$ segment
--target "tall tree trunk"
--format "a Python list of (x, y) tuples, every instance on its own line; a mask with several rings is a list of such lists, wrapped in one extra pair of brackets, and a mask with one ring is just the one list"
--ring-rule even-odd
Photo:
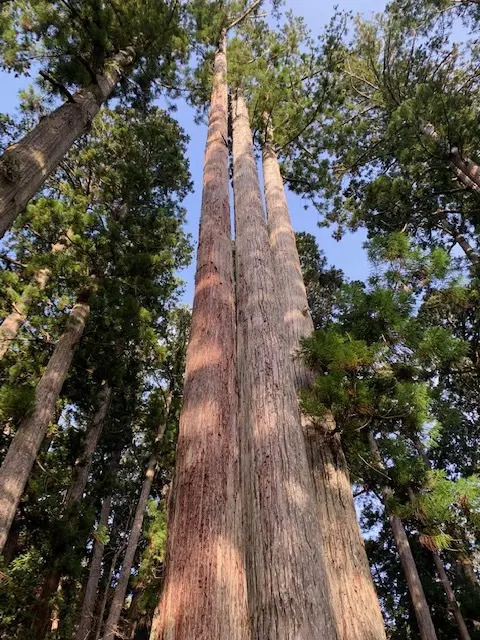
[[(437, 640), (436, 632), (415, 562), (404, 526), (400, 518), (392, 512), (389, 506), (393, 497), (393, 490), (386, 483), (381, 489), (385, 508), (392, 531), (395, 543), (400, 559), (408, 587), (411, 600), (422, 640)], [(374, 435), (370, 430), (368, 437), (372, 456), (377, 466), (381, 471), (385, 468)]]
[[(68, 513), (74, 503), (81, 500), (87, 483), (94, 452), (98, 443), (104, 425), (108, 410), (111, 394), (111, 388), (104, 380), (97, 397), (97, 409), (87, 429), (85, 446), (82, 456), (75, 461), (73, 480), (68, 488), (61, 518), (68, 517)], [(32, 625), (37, 639), (45, 637), (54, 622), (59, 616), (58, 608), (51, 602), (54, 593), (58, 591), (62, 578), (62, 571), (56, 569), (43, 584), (35, 606), (34, 621)]]
[(70, 100), (44, 118), (22, 139), (8, 148), (0, 158), (0, 238), (4, 235), (32, 197), (39, 191), (47, 178), (52, 174), (75, 140), (87, 131), (102, 105), (112, 93), (122, 76), (131, 66), (136, 53), (132, 47), (128, 47), (125, 51), (121, 51), (107, 63), (106, 71), (97, 77), (96, 83), (75, 93)]
[(453, 614), (459, 630), (459, 640), (471, 640), (469, 633), (452, 588), (447, 574), (445, 570), (443, 562), (438, 553), (434, 552), (433, 555), (436, 569), (441, 581), (447, 597), (449, 607)]
[[(460, 640), (470, 640), (470, 636), (459, 606), (456, 600), (455, 595), (440, 555), (438, 552), (433, 552), (434, 562), (437, 572), (445, 592), (449, 606), (455, 618), (459, 631)], [(422, 459), (427, 469), (432, 470), (432, 464), (418, 435), (414, 434), (412, 438), (413, 443), (419, 455)], [(409, 489), (410, 498), (413, 499), (415, 498), (413, 491)]]
[(194, 304), (187, 356), (182, 412), (180, 418), (177, 458), (172, 491), (172, 509), (169, 515), (165, 580), (162, 600), (150, 636), (152, 640), (249, 640), (244, 559), (243, 508), (240, 490), (239, 445), (236, 416), (237, 409), (235, 311), (229, 194), (226, 58), (226, 38), (224, 33), (215, 56), (213, 83), (204, 169), (203, 194)]
[[(326, 418), (324, 428), (313, 425), (307, 416), (302, 416), (307, 454), (313, 480), (320, 521), (318, 533), (322, 543), (324, 559), (329, 578), (331, 604), (338, 626), (338, 637), (345, 640), (386, 639), (383, 620), (356, 514), (347, 465), (339, 435), (335, 433), (335, 421), (331, 414)], [(294, 233), (292, 228), (279, 163), (271, 140), (272, 130), (267, 124), (267, 140), (263, 147), (263, 170), (269, 238), (271, 246), (280, 305), (285, 325), (288, 351), (293, 362), (296, 390), (300, 391), (311, 386), (312, 374), (298, 356), (301, 338), (312, 334), (314, 327), (309, 310)]]
[[(13, 311), (5, 317), (0, 326), (0, 360), (1, 360), (18, 334), (26, 319), (28, 311), (34, 295), (34, 288), (43, 291), (46, 287), (51, 274), (49, 269), (45, 268), (40, 270), (34, 275), (33, 282), (25, 287), (19, 299), (14, 305)], [(52, 245), (51, 249), (52, 253), (57, 253), (63, 251), (66, 247), (65, 242), (59, 242)]]
[[(87, 584), (83, 600), (79, 626), (75, 635), (76, 640), (91, 640), (92, 636), (92, 630), (94, 619), (94, 611), (99, 582), (101, 574), (101, 570), (104, 548), (104, 544), (99, 536), (95, 536)], [(103, 502), (99, 520), (99, 528), (107, 528), (111, 507), (112, 497), (110, 496), (105, 498)]]
[(65, 511), (74, 503), (81, 500), (86, 487), (92, 463), (93, 456), (100, 438), (107, 416), (112, 390), (107, 381), (103, 381), (97, 396), (97, 407), (92, 419), (87, 429), (84, 449), (81, 456), (75, 462), (73, 480), (68, 489), (65, 500)]
[(67, 321), (64, 332), (58, 341), (46, 368), (36, 388), (33, 412), (23, 419), (13, 439), (0, 470), (0, 551), (2, 551), (18, 506), (40, 447), (54, 412), (56, 403), (67, 375), (76, 349), (83, 333), (89, 312), (89, 303), (79, 297)]
[(117, 548), (111, 560), (108, 564), (108, 570), (104, 570), (105, 583), (98, 593), (98, 601), (99, 605), (97, 614), (97, 622), (95, 632), (95, 640), (99, 640), (102, 634), (104, 615), (110, 593), (110, 587), (112, 578), (117, 567), (117, 562), (123, 550), (124, 546), (122, 545)]
[(321, 553), (315, 503), (294, 383), (292, 363), (286, 358), (283, 322), (275, 290), (274, 268), (264, 216), (247, 108), (241, 95), (237, 94), (234, 104), (233, 123), (233, 174), (235, 207), (238, 347), (239, 421), (242, 428), (242, 465), (247, 521), (248, 591), (253, 627), (253, 638), (261, 640), (302, 640), (337, 638), (335, 625), (330, 605), (326, 571)]
[[(443, 144), (445, 155), (453, 172), (464, 186), (480, 194), (480, 166), (468, 158), (464, 158), (461, 154), (458, 148)], [(436, 142), (442, 142), (438, 133), (430, 122), (420, 127), (423, 134)]]
[[(113, 597), (103, 636), (103, 640), (114, 640), (117, 634), (117, 629), (120, 618), (133, 564), (134, 559), (142, 529), (144, 516), (148, 499), (149, 497), (157, 466), (157, 457), (156, 452), (153, 452), (149, 460), (145, 477), (137, 505), (123, 561), (119, 579)], [(156, 443), (160, 442), (163, 438), (166, 426), (168, 415), (168, 406), (167, 408), (165, 418), (157, 433)]]

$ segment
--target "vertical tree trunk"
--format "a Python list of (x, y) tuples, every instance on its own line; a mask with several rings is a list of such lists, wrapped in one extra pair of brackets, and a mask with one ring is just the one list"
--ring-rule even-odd
[[(19, 299), (14, 305), (13, 311), (5, 317), (0, 326), (0, 360), (1, 360), (18, 334), (26, 319), (29, 308), (32, 303), (33, 293), (32, 288), (36, 288), (43, 292), (50, 278), (50, 270), (45, 268), (40, 270), (34, 275), (32, 284), (25, 287)], [(63, 251), (66, 247), (65, 242), (59, 242), (52, 245), (51, 249), (52, 253), (57, 253)]]
[(133, 48), (129, 47), (124, 51), (119, 52), (107, 65), (107, 69), (104, 74), (98, 76), (96, 84), (76, 92), (70, 100), (44, 118), (22, 139), (8, 148), (0, 158), (0, 238), (4, 235), (32, 197), (39, 191), (47, 178), (52, 174), (75, 140), (87, 131), (97, 113), (102, 105), (112, 93), (125, 71), (131, 66), (135, 55)]
[[(422, 640), (437, 640), (436, 632), (414, 559), (406, 533), (401, 519), (392, 512), (389, 506), (393, 496), (393, 490), (388, 485), (384, 485), (381, 490), (384, 501), (385, 508), (391, 527), (395, 543), (400, 559), (408, 587), (411, 600)], [(384, 465), (373, 433), (369, 431), (368, 436), (371, 451), (374, 461), (379, 469), (384, 469)]]
[[(111, 389), (106, 381), (104, 381), (97, 396), (97, 409), (87, 429), (85, 447), (82, 456), (75, 461), (73, 480), (68, 489), (61, 518), (65, 517), (74, 503), (81, 500), (87, 483), (93, 456), (95, 450), (103, 428), (108, 410), (111, 393)], [(44, 583), (35, 606), (34, 621), (32, 625), (37, 639), (43, 638), (49, 630), (53, 630), (53, 625), (60, 615), (56, 605), (52, 606), (51, 600), (54, 593), (61, 589), (62, 572), (56, 569)]]
[(117, 567), (117, 561), (124, 547), (118, 547), (109, 563), (108, 570), (104, 569), (105, 583), (98, 593), (98, 600), (99, 604), (97, 616), (97, 622), (95, 632), (95, 640), (99, 640), (102, 634), (104, 615), (110, 593), (110, 587), (113, 575)]
[[(114, 640), (117, 634), (117, 629), (121, 614), (135, 555), (137, 549), (141, 534), (146, 507), (155, 475), (157, 464), (157, 456), (155, 451), (150, 457), (134, 517), (123, 561), (118, 583), (114, 593), (102, 640)], [(165, 419), (158, 431), (156, 439), (156, 443), (160, 442), (163, 438), (166, 426), (168, 415), (168, 406), (166, 412)]]
[(454, 615), (459, 631), (459, 636), (460, 640), (471, 640), (468, 630), (456, 599), (455, 595), (444, 567), (443, 562), (438, 553), (433, 553), (435, 566), (445, 591), (450, 609)]
[(180, 418), (177, 458), (172, 491), (172, 510), (169, 514), (165, 580), (162, 600), (150, 636), (152, 640), (245, 640), (249, 639), (244, 560), (244, 545), (242, 525), (243, 508), (240, 490), (239, 445), (236, 416), (237, 411), (235, 313), (229, 196), (226, 61), (226, 37), (223, 33), (215, 58), (213, 83), (204, 169), (203, 194), (194, 304), (187, 356), (182, 412)]
[[(312, 475), (320, 520), (318, 534), (322, 543), (324, 559), (329, 578), (331, 604), (338, 626), (338, 637), (345, 640), (386, 639), (382, 615), (370, 571), (367, 557), (357, 520), (347, 465), (339, 435), (334, 433), (335, 423), (333, 416), (329, 415), (322, 430), (312, 424), (306, 415), (302, 417), (307, 455)], [(263, 169), (269, 238), (271, 246), (280, 305), (285, 325), (288, 351), (293, 363), (297, 391), (308, 388), (312, 381), (312, 374), (299, 358), (298, 353), (301, 339), (313, 332), (314, 326), (309, 312), (306, 292), (279, 165), (271, 139), (272, 132), (267, 124), (267, 140), (263, 147)]]
[(253, 638), (260, 640), (310, 640), (314, 638), (337, 638), (328, 592), (326, 571), (321, 554), (313, 488), (306, 455), (291, 363), (285, 356), (284, 328), (275, 289), (275, 274), (264, 216), (247, 109), (243, 98), (238, 93), (234, 103), (233, 126), (233, 156), (236, 245), (238, 348), (239, 420), (242, 430), (242, 465), (247, 519), (248, 591), (253, 627)]
[(107, 381), (103, 381), (97, 397), (97, 407), (92, 419), (87, 429), (84, 449), (81, 456), (75, 462), (73, 480), (69, 487), (65, 500), (65, 511), (75, 502), (81, 500), (86, 487), (92, 463), (93, 456), (100, 438), (106, 419), (110, 402), (111, 394), (111, 388)]
[(55, 405), (70, 367), (74, 354), (83, 333), (89, 312), (89, 304), (80, 298), (73, 308), (67, 321), (64, 332), (58, 341), (46, 368), (36, 388), (34, 407), (32, 413), (23, 419), (13, 439), (0, 470), (0, 551), (2, 551), (19, 503), (40, 447), (55, 409)]
[[(83, 600), (79, 626), (75, 635), (76, 640), (90, 640), (92, 637), (92, 630), (94, 619), (94, 612), (95, 604), (101, 573), (101, 568), (104, 549), (104, 544), (98, 536), (95, 536), (90, 567), (87, 583)], [(112, 497), (110, 496), (105, 498), (103, 502), (99, 520), (99, 527), (103, 528), (107, 527), (111, 508)]]
[[(438, 552), (433, 553), (435, 566), (445, 592), (449, 606), (455, 618), (459, 631), (460, 640), (470, 640), (470, 636), (459, 606), (457, 602), (442, 560)], [(413, 434), (412, 439), (413, 443), (419, 455), (422, 459), (427, 469), (432, 469), (432, 465), (421, 441), (417, 434)], [(411, 500), (415, 498), (413, 491), (409, 490)]]

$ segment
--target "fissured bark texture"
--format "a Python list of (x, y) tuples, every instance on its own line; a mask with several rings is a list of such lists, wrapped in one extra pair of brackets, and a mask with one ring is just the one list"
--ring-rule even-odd
[(131, 47), (116, 55), (108, 64), (105, 73), (98, 76), (96, 84), (78, 91), (65, 103), (48, 115), (41, 118), (38, 124), (18, 142), (10, 146), (0, 158), (0, 237), (2, 237), (33, 196), (38, 192), (47, 178), (51, 175), (77, 138), (86, 132), (105, 101), (112, 93), (122, 76), (132, 63), (135, 53)]
[(246, 593), (242, 515), (239, 469), (239, 442), (236, 418), (237, 407), (234, 282), (229, 197), (226, 61), (225, 37), (216, 53), (204, 171), (203, 195), (192, 323), (187, 353), (183, 405), (180, 419), (176, 466), (172, 490), (172, 509), (169, 515), (165, 582), (163, 596), (152, 626), (151, 640), (249, 640)]
[(306, 455), (291, 362), (286, 357), (283, 324), (275, 289), (275, 273), (264, 216), (247, 108), (241, 95), (237, 93), (233, 108), (233, 174), (235, 207), (238, 347), (239, 420), (242, 430), (242, 477), (245, 491), (248, 567), (248, 592), (254, 640), (329, 640), (337, 637), (331, 609), (325, 567), (322, 559), (312, 482)]
[[(317, 534), (321, 540), (324, 560), (329, 579), (330, 602), (336, 621), (338, 637), (344, 640), (382, 640), (386, 638), (382, 615), (370, 571), (367, 557), (356, 515), (347, 464), (338, 433), (334, 435), (335, 421), (331, 414), (326, 416), (323, 427), (314, 426), (307, 416), (302, 416), (306, 449), (313, 481), (319, 517)], [(312, 334), (314, 327), (308, 308), (308, 303), (294, 233), (292, 227), (278, 160), (271, 141), (267, 141), (263, 148), (263, 171), (269, 238), (273, 257), (279, 302), (284, 321), (288, 354), (293, 363), (296, 389), (298, 393), (312, 384), (312, 373), (298, 356), (301, 338)]]
[(53, 415), (58, 397), (68, 372), (76, 349), (82, 336), (90, 309), (86, 302), (76, 302), (67, 320), (64, 332), (58, 341), (46, 368), (37, 386), (33, 411), (22, 421), (11, 443), (0, 470), (0, 553), (5, 543), (19, 503), (37, 455)]

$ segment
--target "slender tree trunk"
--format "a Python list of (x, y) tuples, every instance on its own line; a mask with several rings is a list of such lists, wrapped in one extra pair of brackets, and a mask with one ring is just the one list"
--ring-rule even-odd
[(237, 94), (234, 104), (233, 125), (233, 173), (235, 210), (238, 344), (239, 421), (242, 427), (242, 465), (247, 519), (248, 587), (254, 638), (260, 640), (303, 640), (336, 638), (335, 624), (330, 606), (326, 572), (321, 553), (313, 488), (306, 455), (291, 362), (286, 358), (283, 323), (275, 289), (274, 268), (264, 216), (247, 108), (241, 95)]
[(229, 194), (226, 62), (226, 38), (224, 33), (216, 54), (204, 169), (203, 194), (194, 304), (187, 356), (182, 412), (180, 418), (177, 458), (172, 491), (172, 509), (169, 515), (165, 580), (162, 600), (151, 633), (151, 640), (249, 640), (244, 559), (243, 508), (240, 490), (239, 446), (236, 416), (237, 407), (235, 329), (235, 311)]
[[(155, 451), (150, 457), (134, 517), (118, 583), (114, 593), (102, 640), (114, 640), (117, 634), (117, 629), (121, 614), (130, 577), (131, 570), (141, 533), (142, 529), (145, 510), (155, 475), (157, 464), (157, 456)], [(163, 438), (166, 426), (168, 407), (165, 419), (157, 434), (156, 442), (160, 442)]]
[[(338, 637), (347, 640), (385, 639), (384, 623), (370, 571), (367, 557), (356, 515), (348, 470), (339, 435), (334, 433), (335, 422), (331, 413), (325, 421), (325, 429), (313, 425), (307, 416), (302, 416), (307, 454), (313, 479), (320, 520), (318, 533), (322, 542), (325, 565), (329, 575), (331, 605), (338, 625)], [(263, 169), (269, 238), (274, 264), (278, 295), (286, 331), (288, 351), (293, 362), (296, 390), (300, 391), (311, 386), (312, 374), (298, 356), (301, 338), (311, 334), (314, 329), (309, 310), (294, 233), (291, 224), (280, 168), (273, 145), (270, 140), (272, 134), (267, 124), (267, 141), (263, 147)]]
[(435, 566), (445, 591), (450, 609), (454, 615), (459, 631), (459, 636), (460, 640), (470, 640), (470, 635), (461, 612), (446, 572), (444, 566), (443, 562), (438, 553), (433, 553)]
[(111, 395), (111, 388), (107, 381), (103, 381), (97, 397), (97, 409), (87, 429), (85, 445), (82, 455), (75, 461), (73, 481), (69, 487), (65, 500), (65, 511), (74, 503), (81, 500), (87, 484), (92, 462), (93, 456), (100, 438), (107, 416)]
[[(94, 619), (94, 612), (95, 604), (101, 573), (101, 568), (104, 549), (104, 545), (99, 536), (95, 536), (90, 567), (88, 579), (83, 600), (79, 626), (75, 635), (76, 640), (90, 640), (92, 636), (92, 630)], [(103, 502), (99, 520), (99, 528), (103, 528), (107, 527), (111, 508), (112, 497), (110, 496), (105, 498)]]
[[(385, 508), (391, 527), (395, 543), (400, 559), (408, 587), (417, 622), (422, 640), (437, 640), (436, 632), (433, 623), (428, 605), (410, 546), (406, 532), (401, 519), (392, 512), (389, 505), (393, 497), (393, 491), (390, 486), (385, 484), (381, 490), (384, 501)], [(382, 470), (385, 468), (373, 433), (369, 431), (368, 436), (371, 452), (374, 460), (378, 468)]]
[(86, 132), (103, 104), (112, 93), (122, 76), (131, 67), (135, 54), (133, 48), (128, 47), (125, 51), (121, 51), (110, 61), (104, 74), (97, 76), (97, 83), (75, 93), (70, 100), (44, 118), (22, 139), (8, 148), (0, 158), (0, 238), (4, 235), (32, 197), (39, 191), (47, 178), (52, 174), (75, 140)]
[[(5, 317), (0, 326), (0, 360), (1, 360), (18, 334), (26, 319), (29, 308), (32, 303), (34, 293), (33, 289), (37, 289), (41, 291), (45, 289), (50, 278), (50, 270), (45, 268), (40, 270), (34, 275), (32, 284), (25, 287), (19, 299), (14, 305), (13, 311)], [(52, 253), (57, 253), (63, 251), (66, 247), (65, 242), (58, 242), (51, 246)]]
[[(66, 517), (73, 504), (81, 500), (87, 483), (93, 456), (105, 422), (111, 394), (111, 389), (105, 380), (97, 396), (97, 409), (87, 430), (85, 446), (83, 455), (75, 461), (73, 480), (67, 492), (63, 509), (62, 518)], [(53, 594), (61, 588), (62, 572), (56, 569), (44, 583), (35, 606), (34, 622), (32, 627), (35, 631), (35, 636), (39, 639), (45, 636), (59, 617), (58, 607), (51, 602)]]
[[(465, 187), (474, 191), (480, 194), (480, 166), (468, 158), (463, 158), (458, 148), (445, 145), (444, 150), (445, 155), (453, 172), (457, 178)], [(439, 135), (432, 124), (428, 123), (421, 127), (421, 132), (431, 139), (437, 142), (441, 142)]]
[(0, 326), (0, 358), (1, 360), (18, 334), (26, 319), (28, 311), (32, 301), (33, 294), (32, 287), (38, 287), (41, 291), (45, 288), (50, 275), (48, 269), (42, 269), (34, 276), (34, 283), (26, 286), (17, 302), (14, 304), (12, 312), (6, 316)]
[[(454, 592), (447, 574), (445, 570), (443, 562), (438, 552), (433, 552), (435, 566), (446, 595), (449, 607), (455, 618), (459, 631), (460, 640), (470, 640), (470, 636), (460, 608), (456, 600)], [(418, 435), (413, 435), (412, 440), (416, 450), (424, 462), (427, 469), (432, 469), (432, 465), (430, 460)], [(413, 490), (410, 498), (414, 498)]]
[(118, 559), (124, 547), (123, 546), (116, 549), (108, 568), (105, 574), (106, 578), (104, 588), (99, 590), (98, 596), (102, 596), (98, 598), (100, 605), (98, 609), (96, 629), (95, 632), (95, 640), (99, 640), (102, 634), (102, 630), (105, 610), (106, 608), (110, 593), (110, 587), (113, 575), (117, 566)]
[(0, 551), (2, 551), (19, 503), (50, 421), (54, 413), (56, 403), (68, 372), (76, 349), (82, 336), (89, 311), (89, 304), (80, 298), (74, 306), (66, 324), (64, 332), (58, 341), (46, 368), (36, 388), (34, 407), (32, 413), (23, 419), (13, 439), (0, 470)]

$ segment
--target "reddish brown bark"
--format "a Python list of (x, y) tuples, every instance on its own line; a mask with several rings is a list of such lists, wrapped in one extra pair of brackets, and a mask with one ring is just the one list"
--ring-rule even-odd
[[(325, 419), (324, 429), (313, 425), (306, 415), (302, 417), (307, 454), (313, 479), (319, 515), (319, 535), (322, 543), (324, 560), (329, 577), (331, 605), (338, 625), (338, 637), (347, 640), (385, 639), (384, 625), (356, 515), (346, 459), (343, 452), (339, 435), (334, 433), (335, 427), (334, 417), (330, 415)], [(273, 256), (278, 295), (286, 331), (287, 348), (294, 367), (296, 390), (300, 391), (311, 386), (312, 374), (298, 356), (301, 339), (313, 332), (314, 326), (309, 312), (306, 292), (279, 165), (273, 145), (268, 138), (263, 148), (263, 169), (269, 238)]]
[[(389, 505), (393, 497), (393, 490), (386, 483), (381, 490), (385, 508), (408, 587), (409, 592), (422, 640), (437, 640), (436, 632), (422, 585), (404, 526), (401, 519), (393, 513)], [(385, 468), (373, 433), (369, 432), (368, 437), (372, 456), (379, 470)]]
[(0, 470), (0, 551), (2, 551), (11, 525), (37, 455), (55, 410), (55, 405), (68, 372), (76, 349), (83, 333), (89, 312), (89, 304), (79, 300), (73, 308), (67, 321), (64, 332), (58, 341), (46, 368), (37, 386), (33, 411), (21, 423), (13, 439)]
[(129, 47), (124, 51), (119, 52), (107, 65), (106, 71), (97, 77), (97, 84), (80, 90), (73, 95), (72, 100), (67, 102), (40, 121), (24, 138), (9, 147), (0, 158), (0, 238), (4, 235), (32, 197), (39, 191), (47, 178), (51, 175), (77, 138), (86, 132), (103, 104), (111, 94), (124, 73), (131, 66), (135, 53), (133, 48)]
[(180, 419), (176, 466), (172, 492), (172, 510), (169, 515), (165, 582), (163, 596), (151, 633), (151, 640), (245, 640), (249, 638), (245, 580), (239, 466), (239, 447), (236, 418), (237, 396), (235, 373), (235, 312), (229, 198), (226, 62), (226, 40), (224, 36), (215, 57), (214, 73), (204, 171), (203, 194), (194, 301), (190, 337), (187, 353), (183, 405)]
[(239, 420), (242, 427), (242, 466), (247, 520), (248, 590), (253, 627), (253, 637), (263, 640), (337, 638), (327, 587), (327, 578), (319, 541), (313, 488), (306, 455), (291, 363), (285, 356), (284, 330), (275, 289), (275, 274), (264, 216), (247, 109), (243, 98), (238, 93), (234, 102), (233, 123), (233, 173), (235, 209), (238, 345)]

